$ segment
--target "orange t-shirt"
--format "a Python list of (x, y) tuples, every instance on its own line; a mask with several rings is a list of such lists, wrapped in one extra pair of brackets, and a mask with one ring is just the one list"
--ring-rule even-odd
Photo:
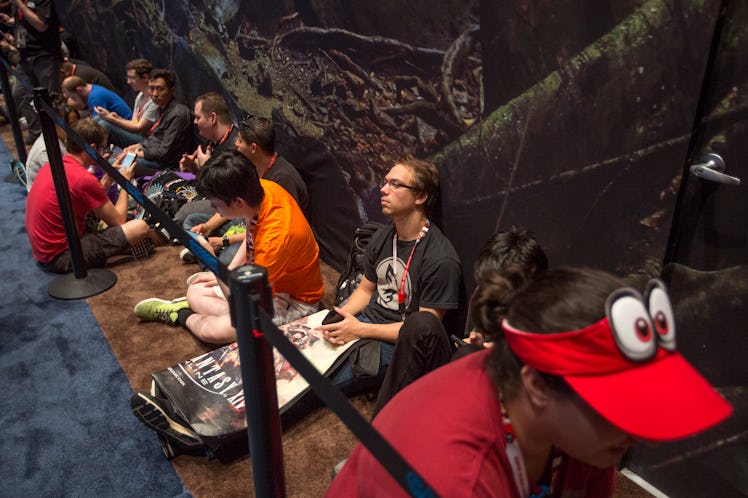
[(293, 197), (278, 184), (268, 180), (260, 179), (265, 195), (258, 213), (258, 221), (252, 231), (255, 263), (266, 268), (268, 273), (268, 278), (274, 293), (287, 293), (295, 300), (311, 304), (319, 301), (323, 295), (324, 289), (319, 264), (319, 249), (312, 231), (304, 215)]

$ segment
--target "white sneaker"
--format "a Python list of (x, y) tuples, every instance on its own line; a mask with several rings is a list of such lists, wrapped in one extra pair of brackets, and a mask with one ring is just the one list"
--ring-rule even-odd
[(190, 248), (185, 248), (180, 251), (179, 256), (180, 260), (187, 264), (193, 264), (197, 262), (195, 255), (188, 249)]

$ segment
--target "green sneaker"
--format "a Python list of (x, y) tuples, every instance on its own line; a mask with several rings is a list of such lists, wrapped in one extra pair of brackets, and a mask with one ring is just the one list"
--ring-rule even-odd
[(151, 321), (162, 321), (171, 325), (177, 325), (178, 311), (182, 309), (189, 309), (189, 304), (185, 296), (171, 301), (155, 298), (144, 299), (135, 305), (134, 312), (140, 319)]
[(225, 236), (229, 237), (238, 234), (242, 233), (246, 233), (246, 226), (242, 225), (233, 225), (228, 228), (224, 234)]

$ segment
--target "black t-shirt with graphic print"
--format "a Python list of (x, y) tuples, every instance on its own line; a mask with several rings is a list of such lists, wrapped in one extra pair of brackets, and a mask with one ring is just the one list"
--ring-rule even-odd
[[(451, 243), (436, 226), (432, 224), (426, 236), (417, 244), (405, 283), (406, 301), (406, 315), (416, 311), (421, 307), (446, 310), (458, 309), (461, 277), (461, 264), (458, 256)], [(393, 238), (396, 230), (393, 224), (387, 224), (373, 235), (367, 247), (365, 265), (365, 277), (376, 284), (376, 290), (363, 313), (374, 323), (390, 323), (402, 321), (398, 305), (398, 292), (405, 266), (415, 241), (398, 241), (396, 269), (393, 269)]]

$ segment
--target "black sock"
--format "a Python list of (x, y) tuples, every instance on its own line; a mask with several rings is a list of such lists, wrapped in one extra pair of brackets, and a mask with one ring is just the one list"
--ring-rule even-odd
[(178, 311), (177, 322), (177, 323), (186, 328), (187, 326), (186, 322), (189, 316), (190, 316), (195, 312), (189, 308), (183, 308)]

